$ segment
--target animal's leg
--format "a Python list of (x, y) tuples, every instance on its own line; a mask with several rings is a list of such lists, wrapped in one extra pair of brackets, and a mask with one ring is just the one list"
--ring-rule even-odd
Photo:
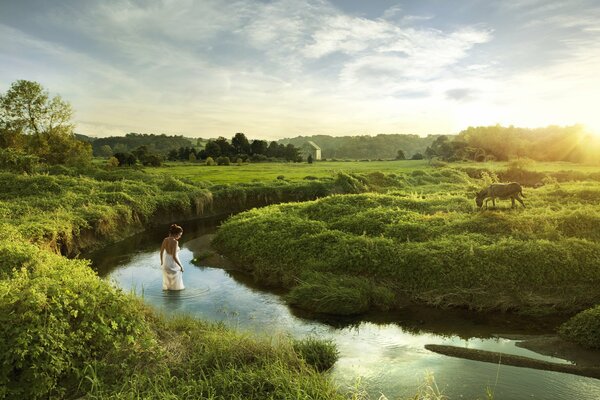
[(524, 202), (520, 199), (518, 195), (514, 198), (518, 199), (516, 200), (519, 201), (524, 208), (525, 208)]
[(495, 199), (495, 197), (492, 197), (492, 203), (494, 208), (496, 208)]
[(511, 208), (514, 208), (515, 206), (515, 197), (511, 197), (511, 204), (512, 202)]

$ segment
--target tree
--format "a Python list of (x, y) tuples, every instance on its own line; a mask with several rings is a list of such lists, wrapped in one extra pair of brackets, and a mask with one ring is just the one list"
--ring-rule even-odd
[(110, 168), (118, 167), (120, 163), (118, 159), (116, 157), (112, 156), (107, 160), (107, 166)]
[(279, 146), (277, 142), (275, 141), (271, 141), (273, 142), (270, 142), (267, 149), (266, 154), (269, 157), (278, 157), (279, 155)]
[(424, 159), (424, 158), (423, 154), (419, 153), (415, 153), (411, 158), (411, 160), (420, 160)]
[(99, 152), (102, 157), (111, 157), (113, 154), (113, 149), (108, 145), (102, 145)]
[(25, 80), (18, 80), (12, 84), (6, 94), (0, 96), (0, 146), (23, 149), (29, 153), (39, 156), (42, 161), (52, 164), (66, 163), (71, 164), (85, 163), (91, 161), (91, 146), (87, 143), (81, 142), (74, 137), (73, 126), (71, 122), (72, 112), (71, 106), (59, 96), (51, 98), (48, 93), (39, 83)]
[(313, 163), (313, 159), (312, 155), (309, 154), (307, 158), (307, 162), (308, 164), (312, 164)]
[(268, 146), (267, 142), (263, 140), (253, 140), (251, 144), (251, 153), (254, 155), (258, 155), (258, 154), (262, 155), (266, 155)]
[(210, 157), (214, 159), (219, 157), (221, 154), (221, 148), (218, 143), (214, 142), (216, 141), (209, 140), (206, 145), (205, 147), (205, 151), (208, 157)]
[(219, 146), (220, 150), (220, 154), (223, 156), (227, 156), (228, 157), (233, 155), (234, 154), (234, 150), (232, 145), (223, 137), (220, 137), (215, 140), (215, 143)]
[(137, 160), (135, 156), (131, 153), (115, 153), (114, 156), (119, 162), (119, 166), (131, 166), (135, 165)]
[(406, 158), (404, 153), (403, 150), (399, 149), (395, 158), (397, 160), (405, 160)]
[(251, 150), (250, 144), (244, 133), (236, 133), (234, 137), (232, 138), (231, 143), (233, 149), (236, 154), (249, 154)]

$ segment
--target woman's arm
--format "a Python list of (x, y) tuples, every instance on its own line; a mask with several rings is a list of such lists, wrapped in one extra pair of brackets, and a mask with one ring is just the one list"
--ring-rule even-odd
[(163, 240), (162, 245), (161, 243), (160, 255), (160, 259), (161, 267), (163, 264), (163, 254), (165, 250), (165, 241), (167, 240)]
[(175, 261), (179, 266), (181, 270), (181, 272), (184, 272), (184, 270), (178, 256), (178, 252), (176, 250), (175, 252), (175, 256), (173, 257)]

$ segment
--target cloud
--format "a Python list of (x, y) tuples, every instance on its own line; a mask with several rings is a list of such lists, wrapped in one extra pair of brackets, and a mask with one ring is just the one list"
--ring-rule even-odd
[(461, 101), (466, 101), (471, 100), (475, 97), (474, 94), (476, 92), (471, 89), (465, 88), (458, 88), (454, 89), (450, 89), (445, 92), (447, 98), (452, 100)]
[[(451, 14), (437, 4), (414, 8), (405, 3), (371, 13), (372, 19), (346, 12), (324, 0), (223, 1), (157, 0), (146, 2), (122, 0), (80, 2), (67, 0), (60, 5), (43, 5), (16, 22), (0, 15), (0, 35), (11, 40), (0, 41), (0, 80), (20, 78), (37, 79), (72, 102), (82, 129), (113, 134), (121, 126), (124, 131), (172, 132), (207, 136), (226, 135), (240, 130), (264, 138), (315, 131), (337, 133), (394, 132), (412, 127), (411, 131), (445, 133), (469, 123), (475, 114), (496, 123), (534, 108), (540, 113), (558, 108), (545, 99), (556, 98), (571, 115), (583, 115), (574, 105), (577, 92), (592, 102), (600, 90), (596, 76), (600, 51), (596, 43), (600, 14), (589, 0), (581, 0), (582, 8), (535, 0), (502, 3), (488, 8), (475, 5), (466, 14), (456, 7)], [(480, 109), (473, 111), (475, 95)]]

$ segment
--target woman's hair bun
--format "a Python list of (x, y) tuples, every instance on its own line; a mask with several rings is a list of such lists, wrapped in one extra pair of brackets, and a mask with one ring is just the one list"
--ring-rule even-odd
[(173, 235), (175, 235), (183, 232), (183, 231), (182, 227), (176, 224), (172, 224), (169, 229), (169, 233)]

